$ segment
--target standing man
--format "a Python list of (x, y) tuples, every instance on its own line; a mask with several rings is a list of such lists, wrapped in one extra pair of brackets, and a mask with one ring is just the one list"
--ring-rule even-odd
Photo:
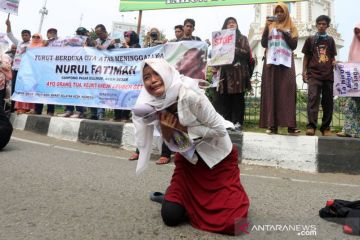
[(308, 106), (307, 104), (308, 121), (306, 135), (311, 136), (315, 135), (315, 132), (317, 128), (317, 122), (319, 109), (320, 97), (321, 95), (321, 103), (323, 111), (322, 123), (320, 130), (323, 136), (331, 136), (330, 125), (332, 120), (333, 108), (333, 84), (334, 80), (333, 67), (337, 53), (334, 39), (328, 35), (326, 31), (331, 21), (329, 17), (325, 15), (321, 15), (316, 20), (316, 25), (318, 32), (313, 36), (308, 37), (301, 52), (305, 54), (303, 62), (303, 81), (308, 84)]
[[(64, 40), (59, 38), (57, 34), (57, 29), (53, 28), (51, 28), (47, 30), (47, 36), (48, 40), (45, 42), (45, 46), (48, 47), (63, 47), (65, 42), (64, 41)], [(52, 116), (54, 116), (55, 109), (55, 105), (51, 104), (47, 104), (47, 115)], [(35, 113), (38, 114), (42, 114), (44, 104), (37, 104), (39, 103), (35, 104)]]
[(183, 35), (178, 41), (188, 40), (201, 41), (201, 38), (197, 37), (198, 36), (193, 36), (192, 34), (195, 29), (195, 21), (192, 19), (185, 19), (183, 29), (184, 33)]
[[(99, 50), (104, 50), (111, 49), (115, 48), (114, 41), (110, 38), (108, 33), (104, 25), (102, 24), (98, 24), (95, 28), (95, 32), (98, 38), (95, 41), (95, 47)], [(103, 108), (90, 108), (91, 114), (90, 119), (97, 120), (105, 120), (105, 109)]]
[[(6, 21), (7, 29), (7, 37), (17, 46), (15, 56), (14, 58), (12, 67), (13, 73), (12, 83), (11, 94), (13, 94), (15, 90), (16, 80), (18, 71), (20, 66), (22, 55), (25, 53), (26, 49), (30, 43), (31, 36), (31, 32), (28, 30), (22, 30), (21, 34), (22, 40), (22, 42), (15, 38), (12, 32), (11, 27), (11, 23), (9, 19), (9, 17)], [(13, 112), (15, 111), (15, 102), (11, 100), (11, 107), (10, 111)]]
[(180, 40), (183, 36), (184, 34), (183, 25), (176, 25), (174, 28), (175, 33), (175, 37), (177, 38), (170, 40), (170, 42), (175, 42), (180, 41)]

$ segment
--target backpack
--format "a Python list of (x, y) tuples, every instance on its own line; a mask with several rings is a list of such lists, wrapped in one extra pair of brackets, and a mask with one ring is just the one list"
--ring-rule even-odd
[(325, 220), (335, 222), (343, 225), (343, 232), (349, 234), (356, 235), (360, 235), (360, 200), (356, 201), (349, 201), (336, 199), (334, 200), (328, 200), (325, 207), (319, 211), (319, 216)]

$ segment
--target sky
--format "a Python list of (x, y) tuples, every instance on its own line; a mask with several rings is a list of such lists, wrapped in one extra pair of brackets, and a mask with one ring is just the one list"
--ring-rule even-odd
[[(112, 23), (114, 21), (137, 23), (138, 12), (119, 12), (120, 0), (104, 0), (100, 1), (96, 0), (47, 0), (48, 15), (45, 17), (42, 29), (43, 36), (48, 28), (53, 27), (58, 28), (58, 35), (63, 37), (73, 35), (77, 27), (82, 26), (89, 29), (94, 28), (97, 24), (102, 23), (111, 31)], [(183, 23), (184, 19), (189, 18), (193, 18), (196, 22), (195, 30), (193, 34), (203, 39), (211, 39), (211, 32), (220, 30), (225, 19), (230, 16), (235, 17), (238, 22), (240, 31), (247, 36), (251, 22), (254, 20), (254, 9), (253, 5), (238, 5), (236, 6), (208, 7), (204, 8), (182, 9), (163, 10), (143, 11), (142, 22), (147, 28), (156, 27), (162, 31), (168, 39), (174, 38), (174, 26)], [(354, 26), (359, 22), (358, 11), (360, 4), (360, 0), (335, 0), (335, 17), (333, 23), (338, 25), (338, 29), (345, 41), (339, 60), (346, 60), (348, 49), (352, 39)], [(39, 10), (43, 7), (45, 0), (21, 0), (18, 15), (11, 15), (10, 19), (15, 37), (20, 38), (20, 33), (22, 29), (28, 29), (35, 33), (39, 31), (40, 17)], [(8, 13), (0, 12), (0, 19), (2, 19), (3, 25), (0, 24), (0, 32), (6, 32), (6, 28), (5, 21)]]

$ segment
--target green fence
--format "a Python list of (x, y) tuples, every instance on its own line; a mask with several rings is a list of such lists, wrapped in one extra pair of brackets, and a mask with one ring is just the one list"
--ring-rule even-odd
[[(245, 116), (245, 125), (253, 127), (257, 127), (259, 123), (260, 109), (261, 82), (261, 73), (255, 71), (251, 80), (253, 90), (247, 93), (245, 99), (246, 103)], [(307, 121), (307, 91), (306, 84), (302, 84), (301, 88), (297, 89), (297, 104), (296, 115), (297, 123), (300, 128), (305, 128)], [(345, 98), (337, 98), (334, 102), (334, 108), (332, 126), (333, 130), (340, 131), (343, 125), (344, 117), (341, 111), (342, 107), (345, 103)], [(321, 106), (320, 105), (319, 118), (318, 123), (321, 124), (322, 112)], [(297, 78), (302, 80), (302, 76), (300, 73)]]

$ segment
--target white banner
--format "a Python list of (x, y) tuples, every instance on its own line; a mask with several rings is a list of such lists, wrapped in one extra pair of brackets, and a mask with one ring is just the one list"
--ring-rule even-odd
[(291, 59), (292, 55), (292, 51), (291, 50), (285, 41), (284, 38), (283, 34), (275, 29), (273, 29), (269, 37), (269, 39), (267, 51), (267, 64), (279, 65), (283, 65), (289, 68), (291, 68), (292, 61)]
[(8, 13), (18, 15), (18, 9), (20, 0), (0, 0), (0, 10)]
[(360, 97), (360, 63), (337, 63), (335, 67), (334, 76), (334, 96), (343, 96)]
[(70, 105), (116, 109), (131, 109), (135, 103), (142, 87), (140, 67), (143, 60), (149, 58), (164, 58), (176, 67), (181, 74), (198, 79), (205, 79), (207, 43), (198, 41), (181, 41), (183, 42), (170, 43), (150, 48), (121, 48), (101, 51), (94, 48), (84, 47), (50, 47), (28, 48), (22, 58), (20, 68), (17, 77), (15, 91), (11, 100), (32, 103), (41, 103), (61, 105)]
[(217, 66), (229, 64), (233, 64), (232, 63), (234, 59), (235, 51), (236, 33), (236, 29), (225, 29), (221, 31), (212, 32), (212, 43), (211, 58), (209, 62), (209, 66)]

